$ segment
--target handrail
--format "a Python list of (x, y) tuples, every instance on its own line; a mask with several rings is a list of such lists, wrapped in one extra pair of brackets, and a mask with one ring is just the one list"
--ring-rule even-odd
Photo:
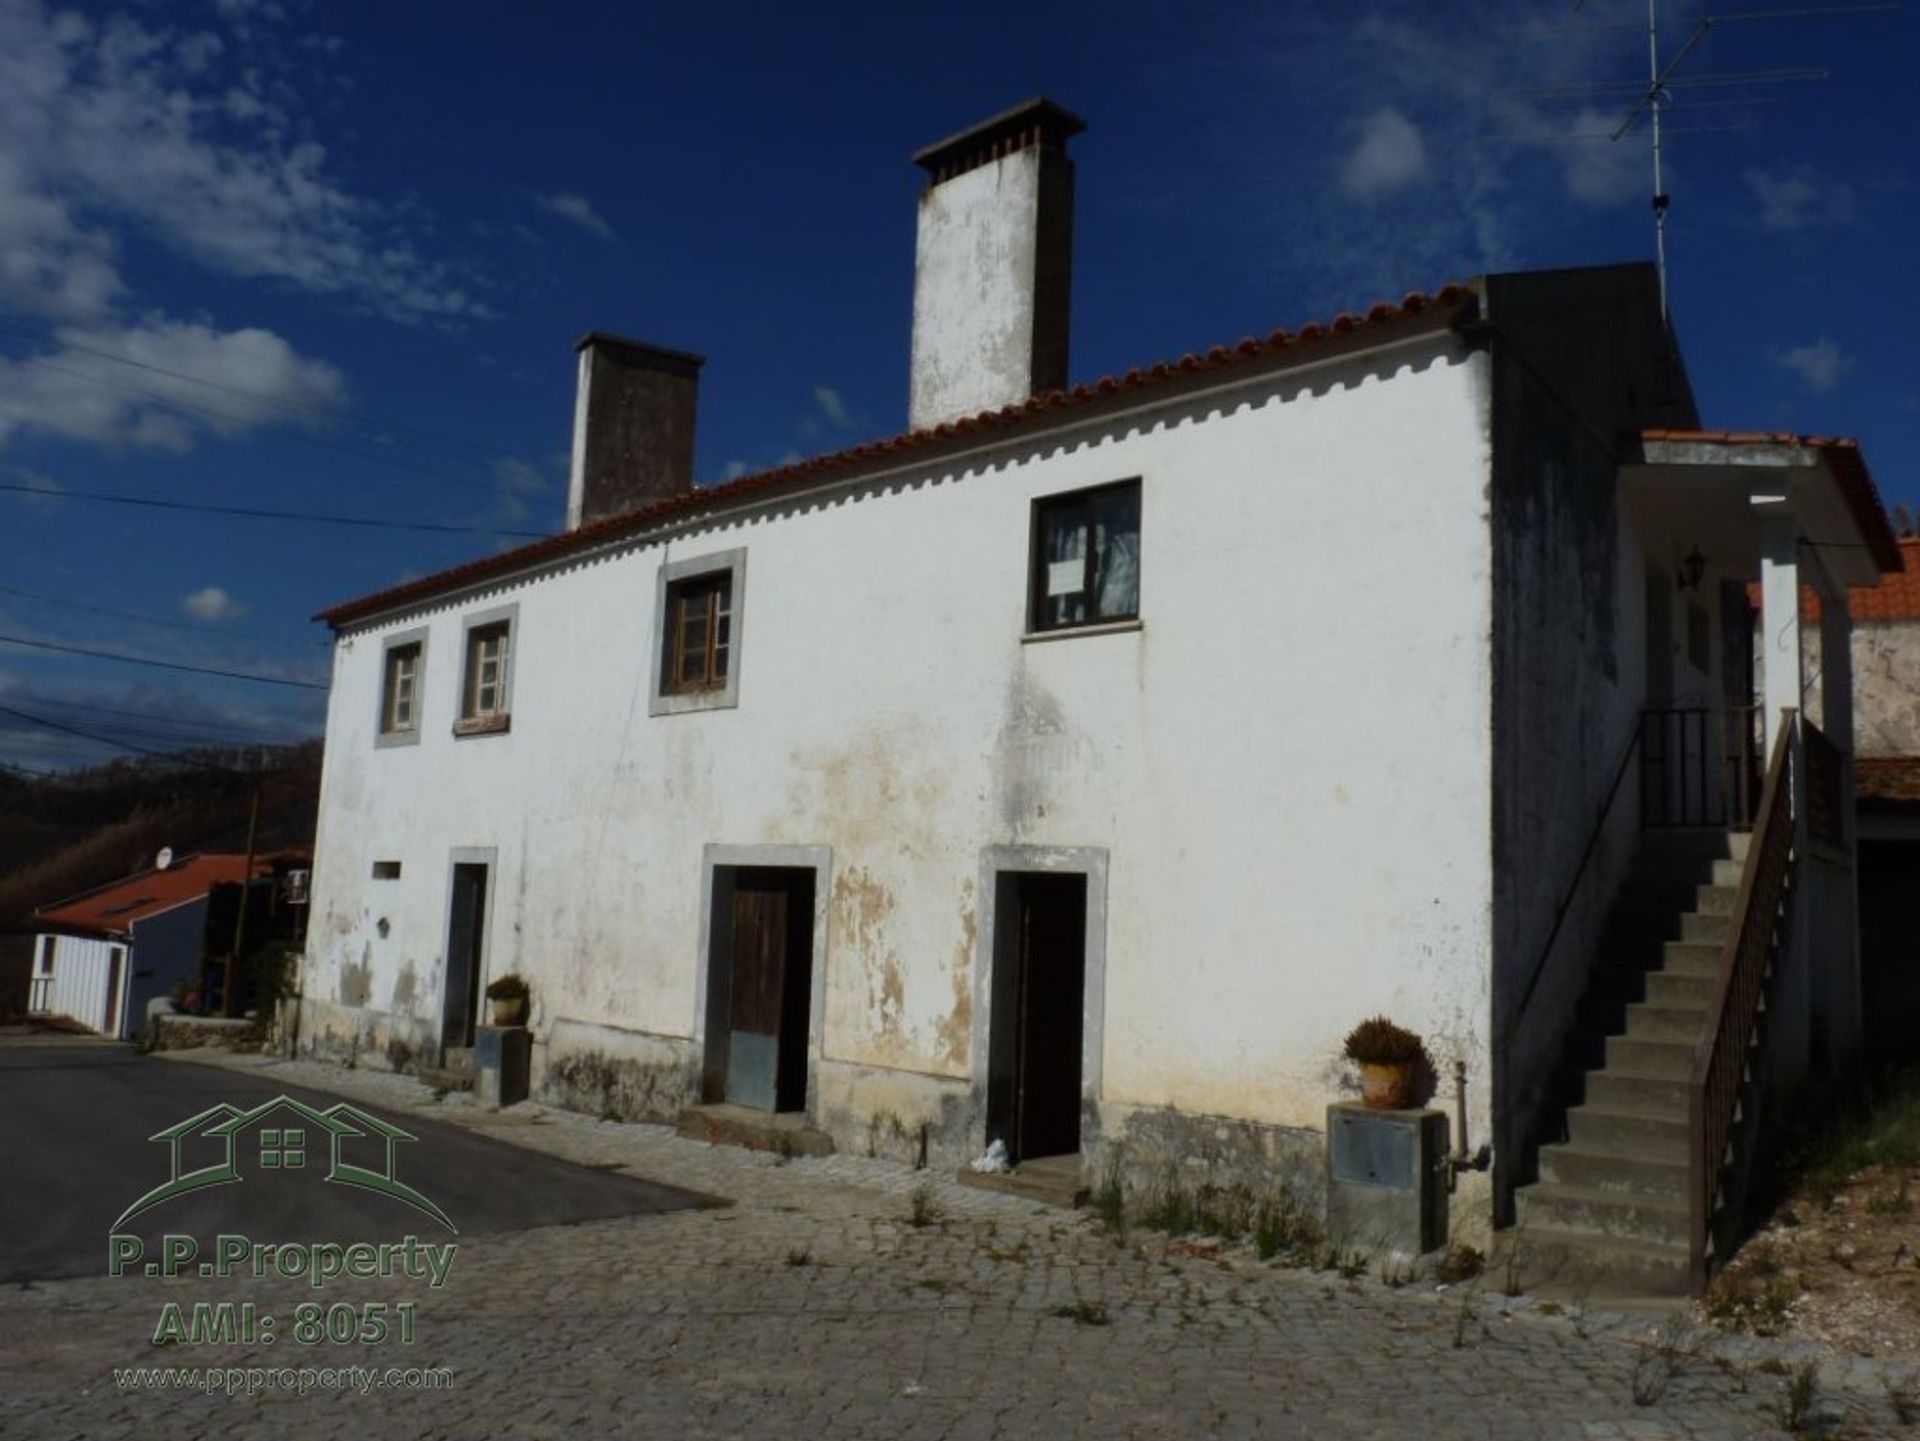
[(1643, 731), (1642, 717), (1636, 715), (1631, 733), (1593, 827), (1571, 879), (1562, 893), (1551, 929), (1534, 963), (1520, 1001), (1508, 1019), (1505, 1032), (1506, 1038), (1511, 1039), (1532, 1000), (1592, 857), (1609, 820), (1623, 780), (1641, 743)]
[(1800, 741), (1796, 712), (1786, 707), (1781, 720), (1732, 914), (1734, 920), (1720, 953), (1704, 1029), (1695, 1049), (1689, 1085), (1689, 1197), (1690, 1273), (1696, 1295), (1704, 1291), (1710, 1247), (1709, 1235), (1721, 1173), (1726, 1161), (1747, 1053), (1751, 1045), (1769, 961), (1773, 955), (1780, 908), (1790, 877), (1794, 821), (1787, 766)]

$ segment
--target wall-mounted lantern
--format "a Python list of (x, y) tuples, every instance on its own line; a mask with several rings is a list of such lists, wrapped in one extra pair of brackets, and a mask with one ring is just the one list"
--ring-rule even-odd
[(1678, 583), (1680, 590), (1693, 591), (1698, 589), (1704, 577), (1707, 561), (1696, 544), (1679, 564)]

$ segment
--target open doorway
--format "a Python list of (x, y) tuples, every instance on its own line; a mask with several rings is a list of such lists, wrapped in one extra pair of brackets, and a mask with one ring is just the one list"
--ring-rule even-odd
[(474, 1044), (474, 1030), (479, 1009), (480, 982), (484, 966), (489, 868), (485, 863), (455, 862), (452, 868), (442, 1035), (443, 1050), (470, 1049)]
[(997, 875), (987, 1085), (987, 1136), (1004, 1142), (1014, 1163), (1080, 1151), (1087, 970), (1088, 877), (1080, 873), (1003, 871)]
[(705, 1098), (772, 1113), (803, 1112), (807, 1109), (808, 1055), (812, 1010), (816, 874), (812, 867), (715, 865), (713, 872), (713, 910), (709, 930)]

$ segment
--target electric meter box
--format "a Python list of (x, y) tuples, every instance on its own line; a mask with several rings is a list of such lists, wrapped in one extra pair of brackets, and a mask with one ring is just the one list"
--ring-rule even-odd
[(1447, 1115), (1437, 1110), (1379, 1110), (1352, 1101), (1330, 1105), (1327, 1112), (1327, 1223), (1329, 1236), (1344, 1246), (1381, 1249), (1407, 1258), (1443, 1248), (1448, 1239), (1449, 1127)]

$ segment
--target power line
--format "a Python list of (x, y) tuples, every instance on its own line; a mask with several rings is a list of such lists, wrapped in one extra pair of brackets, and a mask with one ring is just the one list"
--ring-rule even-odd
[[(166, 619), (107, 608), (8, 586), (0, 585), (0, 595), (10, 596), (84, 613), (199, 634), (229, 637), (246, 637), (283, 642), (294, 640), (292, 632), (267, 632)], [(302, 636), (301, 641), (328, 644), (325, 640), (314, 641), (314, 636)]]
[[(141, 396), (157, 405), (168, 407), (220, 424), (244, 424), (244, 418), (191, 403), (144, 386), (117, 381), (112, 378), (58, 364), (42, 356), (24, 355), (17, 358), (22, 363), (36, 365), (62, 375)], [(420, 475), (442, 482), (491, 489), (492, 483), (463, 473), (415, 464), (395, 456), (367, 451), (299, 431), (285, 432), (286, 437), (297, 442)]]
[(366, 528), (461, 534), (486, 534), (528, 539), (544, 539), (548, 533), (486, 527), (424, 522), (406, 522), (375, 518), (216, 505), (85, 491), (53, 490), (15, 483), (0, 483), (0, 491), (33, 495), (41, 498), (82, 500), (92, 502), (260, 519), (285, 520)]
[(23, 721), (85, 740), (148, 756), (163, 757), (168, 753), (109, 738), (4, 705), (0, 705), (0, 714), (11, 716)]
[[(481, 442), (416, 427), (361, 417), (346, 408), (292, 400), (125, 356), (59, 336), (62, 351), (89, 355), (110, 362), (211, 389), (290, 412), (311, 414), (339, 422), (378, 439), (404, 434), (445, 446), (511, 459), (520, 459), (513, 452)], [(36, 341), (44, 339), (40, 332), (30, 327), (0, 321), (0, 329)], [(468, 459), (454, 450), (448, 450), (451, 458)]]
[(277, 736), (268, 732), (296, 724), (289, 718), (243, 727), (214, 718), (174, 716), (110, 706), (90, 700), (73, 700), (30, 694), (13, 694), (11, 699), (57, 716), (68, 713), (65, 718), (95, 724), (102, 730), (154, 743), (229, 746), (260, 744), (291, 744), (310, 737), (306, 734)]
[(0, 633), (0, 641), (26, 647), (144, 666), (289, 687), (323, 691), (329, 688), (324, 684), (154, 659), (24, 638)]

